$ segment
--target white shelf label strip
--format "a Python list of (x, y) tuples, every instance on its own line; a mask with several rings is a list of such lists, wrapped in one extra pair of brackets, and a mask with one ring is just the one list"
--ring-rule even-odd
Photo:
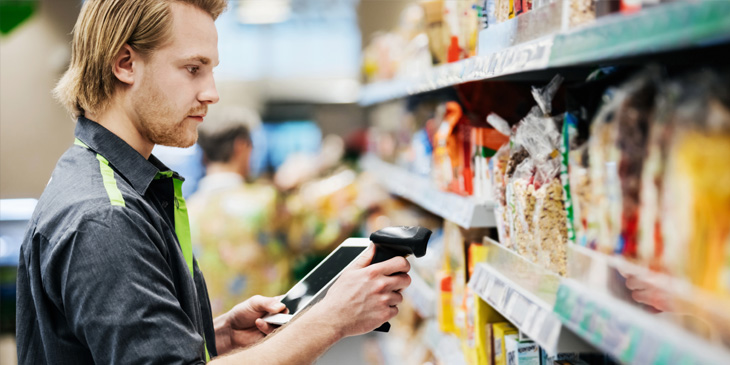
[(510, 281), (484, 263), (479, 263), (469, 284), (470, 288), (475, 291), (478, 295), (515, 325), (523, 332), (551, 353), (556, 352), (561, 326), (560, 322), (550, 309), (543, 304), (534, 301), (528, 293), (521, 293), (519, 288)]

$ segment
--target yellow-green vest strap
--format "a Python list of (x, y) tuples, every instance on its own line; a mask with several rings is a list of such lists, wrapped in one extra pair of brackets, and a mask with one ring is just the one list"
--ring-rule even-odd
[[(113, 169), (109, 165), (109, 161), (97, 152), (96, 157), (99, 162), (103, 184), (109, 198), (111, 205), (116, 206), (125, 206), (125, 202), (123, 198), (122, 194), (117, 185)], [(87, 149), (91, 149), (86, 144), (76, 137), (73, 144)]]
[(191, 275), (193, 277), (193, 260), (191, 236), (188, 214), (185, 200), (182, 193), (182, 185), (183, 181), (173, 177), (175, 200), (175, 209), (174, 213), (175, 225), (175, 229), (181, 249)]
[[(192, 244), (189, 220), (186, 204), (182, 191), (183, 180), (173, 177), (172, 171), (163, 171), (156, 174), (155, 179), (168, 178), (172, 178), (174, 187), (175, 203), (174, 217), (175, 223), (175, 230), (180, 246), (182, 252), (187, 264), (191, 277), (194, 279)], [(204, 342), (205, 358), (206, 362), (210, 361), (210, 356), (207, 347), (207, 342), (204, 336)]]

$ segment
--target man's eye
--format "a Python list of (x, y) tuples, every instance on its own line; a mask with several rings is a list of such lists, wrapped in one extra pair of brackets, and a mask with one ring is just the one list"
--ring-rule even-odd
[(198, 73), (199, 67), (197, 66), (186, 66), (186, 67), (188, 71), (189, 72), (194, 75)]

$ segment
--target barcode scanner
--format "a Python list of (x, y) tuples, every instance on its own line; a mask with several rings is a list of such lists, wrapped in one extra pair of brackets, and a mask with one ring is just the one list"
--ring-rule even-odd
[[(371, 264), (382, 262), (394, 257), (399, 256), (405, 257), (412, 254), (419, 258), (426, 254), (427, 244), (432, 232), (427, 228), (415, 226), (398, 226), (396, 227), (387, 227), (370, 234), (370, 240), (375, 244), (375, 253)], [(381, 332), (388, 332), (391, 325), (387, 322), (374, 330)]]

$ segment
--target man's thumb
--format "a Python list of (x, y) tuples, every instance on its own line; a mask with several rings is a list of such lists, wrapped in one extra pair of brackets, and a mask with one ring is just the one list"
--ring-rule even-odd
[(363, 268), (369, 265), (373, 259), (375, 251), (375, 245), (371, 242), (366, 250), (362, 252), (360, 256), (355, 260), (352, 266), (354, 268)]

